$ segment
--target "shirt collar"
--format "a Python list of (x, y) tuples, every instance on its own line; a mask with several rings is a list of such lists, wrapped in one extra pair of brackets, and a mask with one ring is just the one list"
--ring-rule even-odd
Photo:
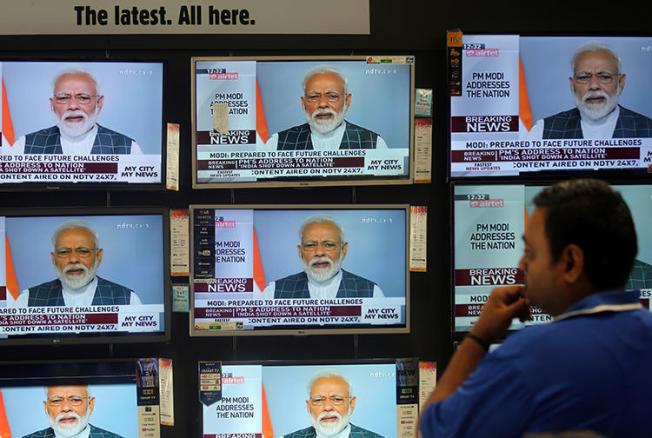
[(580, 315), (585, 315), (599, 313), (609, 311), (611, 312), (637, 310), (642, 308), (640, 301), (640, 294), (639, 290), (626, 290), (624, 291), (612, 291), (593, 293), (567, 308), (562, 314), (558, 315), (553, 319), (557, 320), (564, 319)]

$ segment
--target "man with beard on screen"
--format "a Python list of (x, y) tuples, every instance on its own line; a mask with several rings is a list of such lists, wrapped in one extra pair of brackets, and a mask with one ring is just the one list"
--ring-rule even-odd
[(344, 233), (340, 226), (329, 216), (314, 216), (306, 220), (300, 228), (300, 242), (298, 246), (298, 253), (305, 271), (285, 277), (270, 283), (264, 290), (265, 296), (272, 297), (276, 299), (289, 298), (335, 298), (364, 297), (383, 298), (384, 294), (378, 285), (371, 281), (342, 269), (341, 265), (348, 251), (348, 243), (344, 239)]
[(336, 69), (329, 66), (318, 66), (307, 73), (303, 81), (304, 95), (300, 98), (302, 109), (305, 114), (307, 123), (284, 130), (272, 135), (266, 145), (277, 150), (327, 150), (350, 149), (387, 149), (387, 145), (381, 136), (370, 130), (347, 121), (345, 117), (351, 105), (352, 95), (348, 88), (348, 80)]
[(645, 138), (652, 137), (652, 119), (628, 109), (618, 104), (620, 96), (624, 88), (626, 76), (622, 71), (621, 63), (617, 55), (607, 47), (596, 43), (584, 46), (577, 50), (571, 61), (572, 75), (569, 79), (570, 88), (576, 102), (576, 108), (553, 115), (538, 121), (527, 136), (528, 138), (559, 139), (604, 138)]
[(89, 424), (90, 417), (95, 407), (95, 398), (90, 394), (88, 386), (82, 385), (72, 385), (70, 386), (51, 386), (46, 388), (46, 399), (43, 403), (45, 411), (50, 421), (51, 427), (27, 435), (22, 438), (122, 438), (121, 436)]
[(96, 275), (104, 254), (97, 235), (91, 228), (81, 222), (66, 222), (56, 229), (52, 237), (53, 249), (51, 253), (51, 259), (57, 273), (58, 279), (35, 286), (23, 291), (15, 302), (15, 307), (52, 306), (138, 305), (142, 303), (136, 293), (128, 288), (104, 279)]
[(11, 146), (3, 147), (5, 153), (14, 154), (60, 154), (75, 155), (98, 154), (142, 154), (142, 150), (135, 140), (125, 135), (107, 128), (97, 123), (97, 119), (104, 105), (104, 96), (101, 95), (98, 82), (90, 73), (82, 70), (69, 70), (56, 75), (53, 85), (53, 94), (50, 98), (50, 106), (57, 125), (30, 133), (20, 138)]
[(308, 400), (306, 400), (306, 408), (313, 426), (287, 434), (283, 438), (384, 438), (380, 435), (352, 424), (350, 419), (355, 409), (357, 401), (356, 397), (352, 395), (352, 389), (350, 383), (341, 375), (335, 372), (326, 371), (318, 374), (312, 378), (308, 386)]

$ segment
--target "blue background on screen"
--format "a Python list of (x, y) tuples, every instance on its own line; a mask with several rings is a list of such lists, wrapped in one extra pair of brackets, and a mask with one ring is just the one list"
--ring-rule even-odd
[[(104, 256), (98, 271), (99, 276), (134, 290), (144, 304), (162, 304), (164, 300), (163, 241), (162, 216), (154, 215), (117, 215), (113, 216), (70, 216), (48, 217), (7, 217), (5, 225), (7, 235), (11, 245), (12, 257), (21, 291), (39, 284), (56, 279), (56, 272), (51, 260), (50, 254), (53, 248), (51, 238), (56, 228), (65, 222), (75, 220), (83, 222), (92, 228), (99, 236), (100, 245), (104, 250)], [(117, 225), (124, 223), (150, 225), (148, 229), (116, 229)]]
[[(110, 385), (89, 385), (91, 395), (96, 398), (94, 410), (90, 417), (89, 423), (97, 427), (111, 431), (127, 438), (138, 437), (136, 389), (135, 384), (112, 384)], [(43, 401), (45, 397), (45, 390), (43, 386), (36, 386), (32, 387), (7, 387), (2, 389), (6, 413), (11, 427), (12, 436), (17, 438), (51, 426), (43, 407)]]
[[(379, 434), (386, 438), (395, 437), (397, 432), (396, 419), (396, 389), (395, 364), (360, 364), (356, 365), (314, 365), (292, 366), (263, 366), (263, 383), (265, 387), (270, 413), (275, 435), (284, 435), (311, 425), (305, 402), (308, 395), (307, 386), (311, 378), (319, 372), (328, 370), (340, 373), (352, 384), (352, 392), (357, 398), (356, 408), (351, 417), (351, 423)], [(381, 377), (372, 376), (372, 372), (379, 372)]]
[(523, 64), (534, 121), (575, 107), (575, 101), (571, 92), (568, 78), (572, 75), (570, 62), (573, 55), (578, 48), (588, 43), (601, 43), (607, 45), (620, 57), (623, 71), (626, 75), (625, 87), (619, 101), (624, 107), (652, 118), (652, 82), (650, 78), (652, 74), (652, 50), (642, 50), (646, 47), (652, 48), (652, 38), (598, 37), (521, 37), (519, 41), (521, 57)]
[(80, 69), (91, 73), (99, 83), (101, 94), (105, 96), (103, 108), (97, 120), (99, 124), (133, 138), (138, 143), (145, 154), (162, 154), (162, 145), (163, 65), (159, 63), (87, 62), (2, 62), (2, 73), (6, 88), (16, 139), (31, 132), (55, 125), (55, 119), (50, 107), (49, 99), (53, 93), (53, 78), (66, 69)]
[[(397, 210), (262, 210), (255, 210), (254, 223), (257, 234), (267, 283), (304, 270), (296, 248), (300, 241), (299, 230), (303, 222), (309, 217), (322, 214), (331, 216), (343, 228), (345, 240), (349, 242), (348, 253), (342, 265), (343, 269), (373, 281), (382, 289), (386, 297), (405, 297), (406, 287), (406, 262), (405, 245), (406, 213), (405, 209)], [(365, 218), (376, 219), (377, 223), (363, 223)]]
[[(301, 106), (300, 98), (303, 94), (302, 82), (306, 73), (318, 65), (327, 65), (335, 67), (347, 78), (349, 91), (352, 95), (350, 110), (344, 119), (375, 132), (382, 136), (389, 148), (409, 148), (410, 106), (410, 98), (413, 91), (410, 87), (410, 65), (367, 64), (364, 60), (350, 61), (286, 61), (282, 62), (264, 61), (257, 62), (257, 76), (263, 101), (270, 136), (275, 133), (306, 122), (305, 116)], [(369, 69), (374, 69), (391, 72), (386, 74), (368, 74), (364, 71)]]

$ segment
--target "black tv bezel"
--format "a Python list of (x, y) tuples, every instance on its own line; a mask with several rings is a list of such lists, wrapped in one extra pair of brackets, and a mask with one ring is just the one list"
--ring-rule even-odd
[(171, 336), (171, 306), (170, 253), (170, 225), (169, 210), (163, 207), (58, 207), (54, 208), (14, 209), (0, 209), (0, 216), (8, 217), (67, 216), (101, 216), (136, 215), (162, 215), (162, 231), (163, 252), (162, 256), (163, 270), (163, 288), (161, 292), (163, 300), (165, 328), (161, 331), (149, 334), (135, 333), (98, 332), (83, 336), (76, 334), (60, 337), (48, 335), (33, 337), (24, 337), (20, 335), (15, 337), (0, 338), (0, 346), (47, 345), (102, 344), (127, 343), (156, 343), (169, 341)]
[[(271, 55), (258, 56), (254, 55), (232, 56), (193, 56), (190, 61), (191, 79), (191, 124), (192, 146), (192, 189), (251, 188), (298, 187), (339, 186), (354, 186), (399, 185), (414, 184), (415, 178), (415, 125), (414, 118), (416, 57), (410, 54), (390, 55), (370, 55)], [(282, 62), (321, 61), (325, 62), (334, 61), (361, 61), (371, 57), (394, 57), (411, 59), (410, 68), (409, 113), (410, 113), (409, 128), (408, 161), (408, 176), (381, 176), (365, 175), (353, 178), (333, 179), (328, 178), (314, 179), (307, 178), (275, 179), (266, 179), (254, 181), (218, 182), (202, 183), (197, 181), (197, 158), (196, 128), (197, 124), (196, 103), (197, 90), (196, 85), (196, 63), (211, 61), (270, 61)]]
[[(411, 213), (409, 204), (281, 204), (277, 205), (265, 204), (244, 204), (240, 205), (228, 204), (191, 204), (189, 208), (190, 228), (190, 270), (189, 337), (237, 336), (261, 336), (282, 335), (286, 336), (301, 335), (346, 335), (369, 334), (407, 334), (411, 332), (410, 272), (409, 266), (410, 222)], [(263, 328), (251, 330), (230, 330), (206, 332), (194, 330), (194, 289), (193, 285), (194, 271), (193, 257), (194, 253), (194, 229), (193, 224), (194, 212), (198, 209), (224, 209), (295, 210), (368, 210), (377, 209), (400, 210), (405, 212), (405, 324), (400, 326), (382, 326), (375, 328), (370, 325), (363, 327), (352, 326), (327, 328), (328, 326), (319, 327), (289, 328)]]
[(54, 184), (42, 182), (28, 182), (22, 183), (4, 182), (0, 183), (0, 192), (27, 192), (74, 191), (166, 191), (167, 169), (167, 125), (166, 116), (168, 109), (166, 90), (170, 89), (168, 68), (169, 60), (161, 58), (145, 58), (139, 57), (129, 58), (125, 57), (109, 58), (99, 55), (91, 57), (74, 57), (62, 55), (61, 57), (39, 57), (28, 55), (23, 57), (5, 56), (0, 52), (0, 64), (6, 62), (44, 62), (70, 63), (72, 67), (87, 63), (95, 63), (99, 64), (106, 63), (154, 63), (162, 65), (161, 92), (161, 112), (160, 123), (161, 135), (160, 154), (161, 160), (160, 167), (160, 182), (154, 183), (137, 183), (119, 182), (99, 183), (75, 182)]

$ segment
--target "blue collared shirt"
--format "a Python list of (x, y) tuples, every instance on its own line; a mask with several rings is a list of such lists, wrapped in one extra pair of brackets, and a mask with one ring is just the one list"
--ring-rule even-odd
[(592, 294), (569, 308), (549, 324), (527, 327), (509, 337), (500, 347), (487, 355), (464, 383), (448, 398), (428, 407), (422, 416), (421, 427), (423, 437), (521, 437), (527, 433), (591, 430), (609, 437), (652, 437), (652, 313), (640, 308), (638, 290)]

